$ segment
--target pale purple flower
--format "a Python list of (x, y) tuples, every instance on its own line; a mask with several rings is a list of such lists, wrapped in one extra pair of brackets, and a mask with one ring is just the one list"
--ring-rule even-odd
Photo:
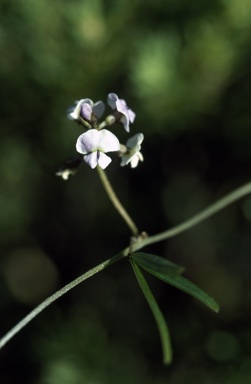
[(105, 129), (99, 130), (95, 129), (91, 129), (79, 136), (76, 144), (76, 148), (78, 152), (84, 155), (84, 160), (93, 170), (98, 164), (103, 170), (111, 163), (111, 158), (104, 153), (108, 152), (119, 151), (120, 147), (119, 141), (115, 135), (109, 131)]
[(129, 132), (130, 131), (129, 124), (134, 122), (136, 115), (127, 105), (124, 99), (119, 99), (117, 95), (114, 93), (110, 93), (107, 100), (108, 104), (112, 109), (113, 110), (118, 111), (121, 115), (117, 121), (121, 123), (124, 127), (127, 132)]
[(121, 162), (120, 166), (124, 166), (130, 163), (131, 167), (133, 168), (137, 167), (139, 161), (143, 161), (143, 156), (141, 152), (140, 153), (141, 145), (142, 141), (143, 143), (144, 136), (141, 132), (128, 139), (126, 145), (127, 151), (123, 154), (122, 155)]
[(68, 115), (69, 118), (75, 120), (79, 120), (84, 119), (82, 120), (92, 121), (92, 114), (93, 114), (98, 118), (100, 118), (104, 112), (105, 108), (104, 104), (101, 100), (95, 103), (90, 99), (86, 98), (87, 99), (82, 99), (76, 102), (76, 106), (72, 108), (70, 113)]

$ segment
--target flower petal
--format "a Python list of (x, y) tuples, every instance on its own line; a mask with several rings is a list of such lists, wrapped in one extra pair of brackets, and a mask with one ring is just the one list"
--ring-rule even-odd
[(84, 156), (84, 161), (93, 169), (97, 166), (98, 162), (98, 152), (94, 152), (90, 153)]
[(130, 154), (131, 153), (122, 155), (120, 166), (124, 166), (130, 163), (132, 169), (133, 168), (137, 167), (139, 161), (143, 161), (143, 156), (141, 152), (138, 152), (132, 155)]
[(137, 134), (127, 140), (126, 145), (129, 149), (131, 149), (135, 147), (139, 148), (136, 150), (140, 150), (141, 146), (141, 142), (142, 143), (144, 139), (144, 135), (142, 133), (138, 133), (140, 134)]
[(137, 167), (139, 161), (143, 161), (143, 156), (141, 152), (140, 153), (141, 145), (141, 144), (145, 136), (141, 133), (139, 133), (128, 139), (126, 144), (127, 150), (128, 151), (121, 155), (121, 161), (120, 166), (124, 166), (130, 163), (131, 167), (133, 168)]
[[(133, 113), (127, 106), (125, 100), (121, 99), (118, 98), (116, 102), (116, 106), (118, 111), (119, 112), (126, 116), (130, 122), (133, 122), (135, 117), (134, 111)], [(130, 117), (132, 117), (133, 120), (131, 121)], [(131, 113), (128, 112), (131, 111)]]
[(110, 157), (105, 154), (106, 153), (99, 152), (99, 156), (98, 163), (101, 168), (104, 169), (108, 166), (111, 162), (112, 161)]
[(101, 101), (99, 101), (95, 103), (92, 108), (93, 111), (97, 117), (98, 118), (100, 118), (103, 114), (105, 110), (105, 106), (103, 102)]
[(140, 159), (138, 155), (140, 153), (136, 153), (131, 159), (130, 161), (131, 167), (132, 168), (138, 167), (137, 166)]
[(128, 164), (130, 162), (131, 156), (127, 154), (124, 154), (123, 156), (122, 154), (120, 166), (124, 166)]
[(93, 105), (93, 101), (90, 99), (82, 99), (76, 102), (76, 106), (69, 109), (68, 118), (75, 120), (78, 120), (80, 116), (81, 112), (81, 106), (84, 104), (89, 104), (90, 106)]
[(63, 180), (68, 180), (69, 176), (74, 174), (75, 172), (69, 169), (67, 169), (60, 171), (56, 172), (56, 176), (58, 176), (62, 177)]
[(81, 117), (86, 120), (91, 120), (92, 111), (92, 107), (87, 103), (83, 103), (80, 107), (80, 117)]
[(113, 110), (117, 110), (122, 116), (121, 117), (118, 121), (121, 122), (127, 132), (129, 132), (129, 122), (133, 123), (135, 119), (136, 115), (131, 109), (129, 109), (124, 99), (119, 99), (117, 95), (114, 93), (110, 93), (107, 100), (108, 104)]
[(116, 101), (118, 100), (118, 96), (114, 93), (109, 93), (108, 95), (107, 102), (108, 104), (113, 110), (116, 109)]
[(119, 151), (120, 147), (120, 145), (119, 141), (115, 135), (111, 132), (105, 129), (101, 129), (103, 130), (98, 131), (100, 135), (99, 138), (99, 150), (103, 152), (108, 152)]
[(94, 151), (98, 149), (99, 144), (100, 140), (100, 131), (99, 131), (95, 129), (91, 129), (79, 136), (78, 140), (77, 138), (76, 148), (77, 152), (84, 154), (86, 154)]
[(126, 116), (122, 115), (121, 119), (120, 117), (120, 122), (121, 122), (123, 126), (127, 133), (128, 132), (129, 134), (130, 130), (129, 123), (129, 118)]
[(71, 119), (75, 120), (79, 120), (80, 117), (86, 120), (91, 121), (91, 117), (93, 112), (97, 117), (98, 118), (100, 118), (104, 112), (105, 108), (104, 102), (100, 101), (99, 101), (94, 104), (92, 100), (87, 98), (86, 99), (82, 99), (76, 102), (76, 106), (69, 109), (68, 113), (68, 117)]

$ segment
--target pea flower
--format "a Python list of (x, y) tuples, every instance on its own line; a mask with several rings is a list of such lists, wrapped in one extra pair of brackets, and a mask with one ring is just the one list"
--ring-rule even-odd
[(95, 103), (90, 99), (86, 98), (87, 99), (82, 99), (76, 102), (76, 106), (72, 108), (70, 113), (68, 115), (69, 118), (75, 120), (84, 122), (82, 121), (92, 122), (101, 117), (104, 112), (105, 107), (103, 102), (99, 101)]
[(62, 164), (56, 173), (56, 175), (62, 177), (63, 180), (68, 180), (70, 175), (75, 175), (77, 172), (79, 167), (82, 162), (82, 158), (79, 154), (78, 156), (70, 159), (64, 162), (64, 164)]
[(129, 132), (130, 131), (129, 124), (134, 122), (136, 115), (127, 105), (124, 99), (119, 99), (117, 95), (114, 93), (109, 93), (107, 101), (108, 104), (112, 109), (113, 110), (118, 112), (117, 122), (121, 122), (127, 132)]
[(105, 129), (99, 130), (95, 129), (91, 129), (79, 136), (76, 144), (76, 148), (78, 152), (84, 155), (84, 160), (93, 170), (98, 164), (103, 170), (111, 163), (111, 158), (104, 153), (108, 152), (119, 151), (120, 147), (119, 141), (115, 135), (109, 131)]
[(131, 167), (132, 168), (138, 167), (137, 166), (139, 161), (143, 161), (143, 156), (141, 152), (140, 153), (141, 145), (142, 141), (143, 143), (144, 135), (141, 133), (139, 133), (127, 140), (126, 145), (126, 149), (125, 153), (122, 154), (121, 164), (119, 165), (124, 166), (130, 163)]

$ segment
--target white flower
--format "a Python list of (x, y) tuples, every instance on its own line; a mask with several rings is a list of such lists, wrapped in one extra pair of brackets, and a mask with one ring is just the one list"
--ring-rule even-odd
[(116, 120), (121, 123), (123, 123), (122, 124), (127, 132), (129, 132), (130, 131), (129, 124), (134, 122), (136, 115), (127, 105), (125, 100), (121, 99), (119, 99), (117, 95), (114, 93), (110, 93), (109, 92), (107, 101), (109, 106), (115, 111), (119, 112), (119, 118)]
[(56, 176), (58, 176), (62, 177), (63, 180), (68, 180), (70, 175), (74, 175), (76, 172), (76, 170), (66, 169), (56, 172)]
[(76, 148), (79, 153), (84, 154), (84, 160), (93, 170), (98, 164), (103, 170), (111, 163), (111, 158), (104, 153), (108, 152), (119, 151), (120, 147), (119, 141), (115, 135), (106, 129), (100, 130), (95, 129), (91, 129), (79, 136), (76, 144)]
[(63, 180), (68, 180), (70, 175), (75, 175), (77, 172), (79, 167), (82, 162), (82, 158), (78, 155), (77, 157), (72, 158), (68, 160), (62, 165), (60, 167), (56, 173), (56, 175), (62, 177)]
[(143, 143), (144, 135), (141, 133), (135, 135), (129, 139), (128, 140), (126, 144), (127, 150), (124, 154), (122, 154), (121, 164), (119, 165), (124, 166), (130, 163), (131, 167), (133, 168), (137, 167), (139, 161), (143, 161), (143, 156), (141, 152), (140, 153), (141, 145), (142, 141)]
[(87, 99), (82, 99), (76, 102), (76, 106), (70, 109), (70, 113), (68, 115), (69, 118), (73, 120), (79, 120), (83, 119), (84, 120), (90, 121), (92, 120), (92, 116), (93, 112), (95, 114), (97, 118), (100, 118), (104, 112), (105, 107), (103, 102), (99, 101), (95, 103), (90, 99), (86, 98)]

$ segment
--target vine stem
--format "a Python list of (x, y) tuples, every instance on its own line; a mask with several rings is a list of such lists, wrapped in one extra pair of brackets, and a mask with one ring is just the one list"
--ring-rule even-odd
[(125, 209), (119, 200), (109, 181), (107, 176), (103, 169), (101, 167), (97, 166), (97, 170), (101, 181), (109, 197), (115, 208), (129, 227), (133, 235), (136, 236), (140, 233), (137, 227), (134, 222)]
[(233, 203), (247, 195), (251, 193), (251, 183), (248, 183), (228, 194), (197, 214), (193, 216), (189, 219), (178, 225), (160, 233), (141, 240), (140, 243), (135, 243), (134, 251), (138, 250), (148, 245), (161, 241), (166, 240), (179, 234), (197, 225)]
[(245, 196), (251, 193), (251, 183), (248, 183), (232, 192), (227, 195), (196, 215), (182, 223), (168, 230), (147, 238), (143, 239), (140, 237), (128, 247), (126, 248), (116, 255), (93, 268), (80, 276), (46, 299), (39, 305), (35, 308), (0, 339), (0, 349), (41, 312), (51, 304), (66, 293), (81, 283), (101, 271), (125, 257), (127, 257), (130, 252), (134, 252), (141, 249), (146, 246), (175, 236), (191, 228), (212, 216), (221, 210)]
[(83, 274), (50, 296), (35, 308), (31, 312), (12, 328), (9, 332), (5, 334), (5, 336), (0, 339), (0, 349), (22, 329), (33, 319), (40, 313), (50, 305), (66, 293), (84, 281), (118, 261), (124, 257), (129, 253), (127, 248), (121, 252), (109, 259), (103, 262), (92, 269)]

